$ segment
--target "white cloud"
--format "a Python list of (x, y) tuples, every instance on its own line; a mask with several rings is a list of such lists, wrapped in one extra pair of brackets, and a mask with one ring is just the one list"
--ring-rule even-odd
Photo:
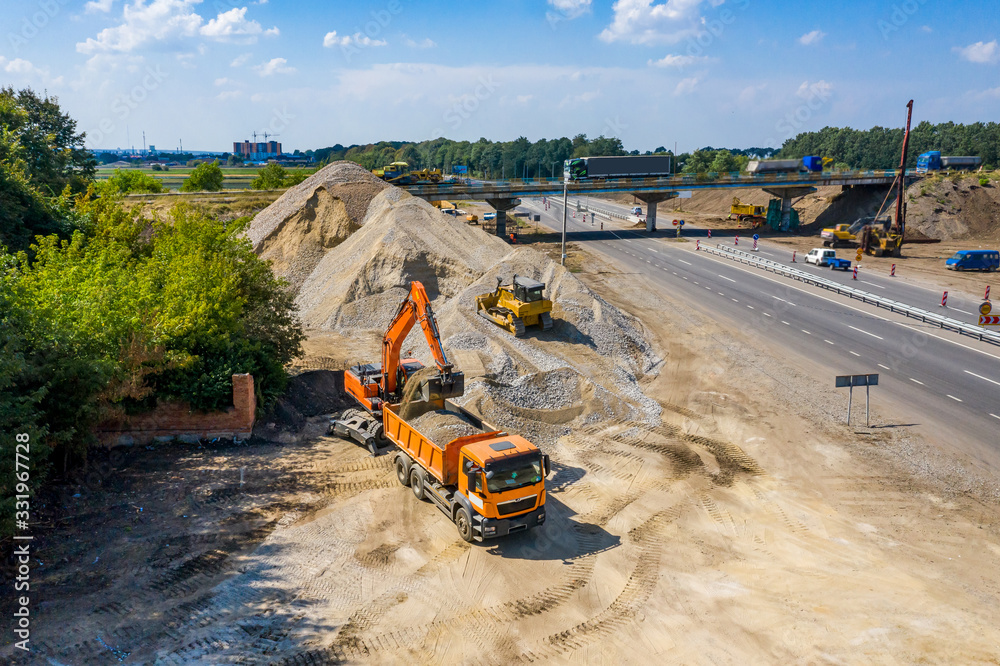
[(819, 30), (814, 30), (801, 36), (798, 40), (800, 44), (808, 46), (809, 45), (818, 44), (827, 34)]
[(277, 27), (272, 28), (265, 32), (258, 21), (246, 19), (247, 7), (235, 8), (219, 14), (216, 18), (211, 20), (200, 29), (200, 35), (221, 41), (237, 41), (243, 43), (255, 43), (260, 34), (275, 35), (280, 34)]
[(244, 92), (237, 90), (233, 90), (229, 91), (223, 91), (219, 93), (216, 97), (219, 101), (228, 101), (238, 99), (244, 97)]
[(928, 25), (924, 25), (919, 29), (923, 32), (928, 33), (933, 33), (933, 29), (929, 26)]
[(86, 54), (105, 52), (129, 52), (152, 41), (166, 42), (185, 37), (195, 36), (202, 24), (202, 18), (193, 11), (193, 6), (202, 0), (149, 0), (136, 0), (131, 4), (126, 4), (121, 25), (104, 29), (94, 38), (90, 38), (76, 45), (77, 51)]
[(92, 0), (94, 1), (87, 2), (85, 6), (85, 13), (89, 13), (102, 12), (106, 13), (111, 10), (114, 0)]
[(51, 79), (49, 69), (37, 67), (31, 62), (27, 60), (19, 58), (9, 60), (0, 55), (0, 71), (25, 79), (33, 81), (40, 81), (47, 85), (59, 85), (63, 83), (63, 76)]
[(675, 43), (703, 32), (704, 20), (701, 15), (701, 6), (706, 3), (713, 7), (722, 4), (723, 0), (667, 0), (659, 4), (654, 4), (654, 0), (618, 0), (613, 5), (614, 17), (612, 23), (600, 33), (599, 38), (606, 42), (624, 41), (635, 44)]
[(663, 68), (669, 68), (673, 67), (680, 68), (699, 62), (705, 62), (711, 59), (706, 56), (696, 56), (690, 55), (686, 56), (669, 54), (660, 60), (651, 60), (647, 61), (647, 65)]
[(691, 94), (697, 86), (699, 82), (699, 78), (695, 77), (690, 77), (682, 80), (677, 84), (674, 91), (674, 95), (682, 95)]
[[(101, 30), (96, 36), (76, 45), (77, 51), (86, 54), (107, 53), (111, 52), (128, 53), (153, 42), (169, 43), (200, 36), (219, 41), (255, 43), (260, 35), (270, 36), (280, 34), (277, 27), (266, 30), (256, 21), (246, 19), (247, 8), (233, 8), (206, 22), (194, 9), (204, 0), (134, 0), (125, 4), (121, 24)], [(110, 11), (114, 0), (95, 0), (87, 5), (87, 11)]]
[(436, 42), (429, 38), (426, 38), (420, 41), (416, 41), (407, 37), (404, 41), (404, 43), (407, 47), (414, 48), (433, 48), (437, 46)]
[(352, 35), (338, 36), (337, 31), (331, 31), (325, 35), (323, 43), (324, 47), (331, 48), (336, 46), (347, 47), (351, 46), (360, 47), (369, 47), (384, 46), (388, 43), (384, 40), (379, 40), (373, 39), (358, 31)]
[(231, 62), (230, 66), (236, 68), (241, 67), (247, 63), (252, 57), (252, 53), (244, 53), (236, 58)]
[(804, 81), (799, 87), (795, 94), (802, 99), (809, 100), (816, 98), (823, 100), (829, 98), (832, 93), (833, 88), (832, 84), (824, 80), (820, 80), (815, 82)]
[(296, 72), (296, 68), (287, 66), (287, 60), (284, 58), (275, 58), (253, 68), (262, 77), (266, 77), (278, 74), (291, 74)]
[(986, 43), (981, 41), (965, 47), (954, 47), (953, 50), (958, 53), (964, 59), (970, 62), (981, 64), (992, 64), (1000, 60), (1000, 52), (997, 40)]
[(228, 78), (223, 77), (215, 79), (214, 85), (218, 87), (234, 84), (235, 82)]
[(566, 18), (571, 19), (576, 18), (590, 11), (592, 0), (548, 0), (548, 4), (560, 12)]

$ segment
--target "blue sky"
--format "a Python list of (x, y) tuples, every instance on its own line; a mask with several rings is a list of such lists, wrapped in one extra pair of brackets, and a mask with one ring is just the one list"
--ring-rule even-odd
[(515, 0), (476, 2), (381, 0), (372, 3), (265, 0), (123, 0), (0, 2), (4, 22), (0, 42), (0, 84), (48, 90), (87, 132), (89, 147), (142, 147), (142, 134), (159, 149), (227, 150), (254, 131), (276, 134), (286, 151), (389, 139), (421, 140), (441, 136), (468, 140), (611, 135), (620, 137), (629, 150), (678, 145), (682, 152), (707, 145), (738, 147), (777, 145), (795, 134), (828, 126), (902, 126), (907, 100), (915, 99), (914, 121), (996, 121), (1000, 115), (1000, 19), (994, 3), (923, 0), (814, 2), (745, 0)]

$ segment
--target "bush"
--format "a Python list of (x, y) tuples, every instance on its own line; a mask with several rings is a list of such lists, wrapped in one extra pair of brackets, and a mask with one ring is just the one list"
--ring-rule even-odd
[(106, 187), (111, 191), (124, 194), (133, 193), (161, 193), (164, 189), (162, 182), (154, 177), (137, 170), (126, 170), (116, 169), (106, 183)]
[(978, 182), (980, 186), (986, 186), (990, 183), (990, 179), (987, 177), (980, 177)]
[(272, 163), (267, 165), (258, 171), (257, 176), (251, 183), (250, 188), (256, 190), (278, 189), (285, 186), (285, 182), (288, 175), (285, 169), (280, 165)]
[(217, 160), (210, 163), (203, 163), (194, 168), (190, 175), (181, 186), (181, 191), (185, 192), (206, 191), (220, 191), (223, 187), (224, 176)]

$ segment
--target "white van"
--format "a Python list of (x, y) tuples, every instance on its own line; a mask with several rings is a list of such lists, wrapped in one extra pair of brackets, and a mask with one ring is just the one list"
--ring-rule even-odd
[(812, 263), (818, 266), (827, 266), (830, 259), (836, 258), (836, 252), (832, 249), (814, 248), (806, 255), (805, 260), (806, 263)]

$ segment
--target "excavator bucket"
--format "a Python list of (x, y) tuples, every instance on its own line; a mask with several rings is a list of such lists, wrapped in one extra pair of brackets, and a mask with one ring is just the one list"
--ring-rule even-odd
[(455, 370), (447, 375), (439, 374), (421, 379), (420, 392), (421, 400), (425, 402), (436, 402), (450, 398), (462, 396), (464, 392), (464, 373)]

